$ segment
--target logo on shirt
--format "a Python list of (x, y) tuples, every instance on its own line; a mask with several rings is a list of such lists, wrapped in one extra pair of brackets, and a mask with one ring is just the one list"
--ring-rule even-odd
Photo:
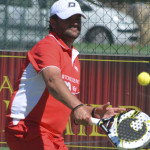
[(78, 66), (74, 66), (75, 70), (78, 72), (79, 72), (78, 68), (76, 67)]

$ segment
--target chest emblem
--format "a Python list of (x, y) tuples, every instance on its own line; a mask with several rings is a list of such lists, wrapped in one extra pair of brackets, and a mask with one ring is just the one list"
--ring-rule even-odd
[(79, 71), (79, 70), (77, 66), (74, 66), (75, 69), (78, 73)]

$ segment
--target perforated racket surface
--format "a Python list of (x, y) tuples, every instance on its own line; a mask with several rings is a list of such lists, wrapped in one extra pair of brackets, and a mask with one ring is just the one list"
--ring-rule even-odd
[(111, 117), (112, 118), (102, 119), (103, 120), (93, 118), (91, 119), (93, 123), (94, 124), (100, 126), (105, 132), (113, 144), (119, 149), (139, 149), (143, 148), (148, 145), (148, 144), (150, 141), (150, 117), (146, 114), (142, 112), (133, 110), (129, 110), (131, 111), (121, 113), (121, 114)]

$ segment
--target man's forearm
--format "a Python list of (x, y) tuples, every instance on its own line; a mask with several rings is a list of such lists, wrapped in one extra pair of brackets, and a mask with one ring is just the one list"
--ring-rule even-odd
[(51, 95), (58, 100), (64, 104), (71, 109), (72, 109), (78, 105), (82, 103), (81, 102), (76, 96), (72, 94), (70, 90), (68, 88), (63, 80), (64, 79), (58, 78), (60, 77), (56, 77), (52, 79), (49, 79), (47, 83), (47, 87)]

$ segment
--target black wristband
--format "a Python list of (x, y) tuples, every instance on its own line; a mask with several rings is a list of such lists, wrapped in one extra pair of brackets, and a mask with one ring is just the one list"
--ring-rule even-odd
[(96, 107), (94, 107), (91, 114), (94, 119), (95, 117), (95, 113)]
[(80, 104), (78, 105), (72, 109), (72, 113), (73, 112), (77, 109), (82, 106), (84, 106), (84, 104)]

